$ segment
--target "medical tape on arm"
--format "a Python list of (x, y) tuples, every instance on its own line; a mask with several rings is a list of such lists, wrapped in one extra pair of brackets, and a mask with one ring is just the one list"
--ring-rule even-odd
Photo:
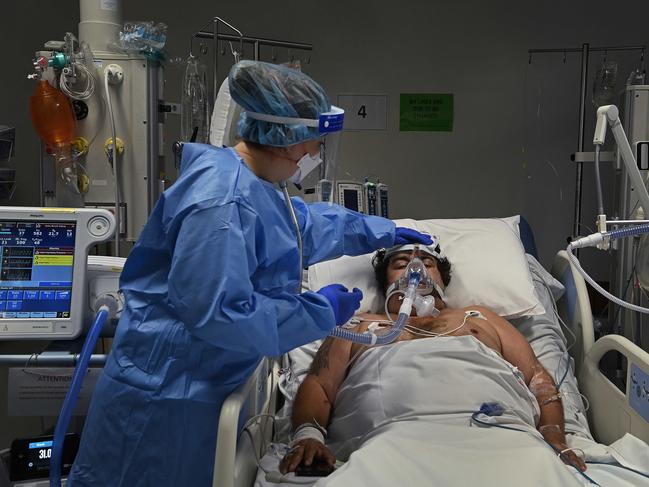
[(535, 365), (532, 370), (533, 374), (529, 384), (529, 388), (536, 398), (540, 406), (543, 406), (556, 401), (560, 401), (562, 396), (551, 377), (541, 365)]
[(325, 443), (325, 438), (327, 433), (326, 429), (323, 428), (318, 425), (310, 423), (304, 423), (296, 428), (295, 432), (293, 433), (291, 442), (289, 443), (289, 447), (293, 447), (302, 440), (307, 439), (313, 439), (323, 444)]

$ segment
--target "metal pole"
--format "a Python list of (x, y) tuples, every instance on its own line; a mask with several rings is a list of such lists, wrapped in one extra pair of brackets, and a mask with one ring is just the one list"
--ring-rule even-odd
[[(583, 152), (584, 148), (585, 120), (585, 115), (587, 91), (588, 68), (589, 56), (589, 43), (582, 44), (580, 96), (579, 117), (578, 151)], [(583, 163), (576, 161), (576, 176), (575, 199), (574, 224), (573, 229), (573, 236), (578, 236), (581, 219), (581, 198), (583, 178)]]
[[(26, 355), (16, 354), (11, 355), (0, 355), (0, 365), (11, 366), (22, 366), (26, 368), (46, 365), (57, 366), (75, 366), (79, 358), (79, 354), (71, 354), (67, 355), (55, 354), (50, 355), (46, 354), (34, 355), (24, 354)], [(89, 365), (105, 365), (107, 355), (103, 354), (93, 354), (90, 358)]]
[[(39, 146), (40, 150), (39, 159), (40, 163), (39, 170), (39, 192), (40, 206), (45, 207), (44, 183), (43, 167), (44, 163), (44, 159), (43, 154), (45, 153), (45, 149), (43, 146), (43, 142), (41, 139)], [(15, 173), (14, 175), (14, 182), (15, 180)]]
[[(644, 51), (647, 47), (638, 45), (636, 46), (613, 46), (605, 47), (607, 46), (597, 47), (589, 47), (589, 52), (617, 51), (632, 51), (637, 50)], [(553, 53), (568, 53), (583, 52), (583, 47), (579, 48), (558, 48), (536, 49), (529, 49), (528, 52), (530, 54)]]
[(642, 225), (649, 224), (649, 220), (606, 220), (606, 224), (609, 225)]
[(217, 17), (213, 22), (213, 61), (213, 96), (212, 98), (214, 104), (218, 93), (219, 86), (218, 88), (218, 42), (219, 38), (218, 29), (219, 20)]
[(254, 46), (254, 59), (255, 61), (259, 61), (260, 57), (260, 48), (259, 41), (255, 41)]
[(151, 61), (146, 61), (147, 83), (149, 97), (147, 109), (147, 131), (148, 135), (147, 146), (147, 214), (151, 213), (156, 203), (159, 196), (159, 190), (158, 181), (160, 176), (159, 153), (159, 128), (158, 124), (160, 103), (158, 91), (158, 66), (157, 62)]
[[(233, 41), (241, 42), (249, 44), (253, 44), (257, 41), (262, 46), (266, 46), (286, 48), (310, 51), (314, 49), (312, 44), (286, 41), (273, 39), (263, 38), (244, 36), (240, 37), (236, 35), (224, 33), (217, 33), (218, 40)], [(202, 30), (194, 33), (194, 37), (208, 39), (214, 39), (214, 32), (208, 32)]]

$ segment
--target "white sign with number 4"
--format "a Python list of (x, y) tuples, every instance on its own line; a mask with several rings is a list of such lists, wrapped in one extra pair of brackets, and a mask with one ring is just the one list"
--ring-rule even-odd
[(338, 95), (338, 105), (345, 110), (344, 130), (387, 130), (387, 95)]

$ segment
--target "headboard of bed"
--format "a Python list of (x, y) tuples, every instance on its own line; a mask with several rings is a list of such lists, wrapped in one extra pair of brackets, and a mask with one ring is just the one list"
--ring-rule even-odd
[(538, 260), (538, 254), (534, 236), (533, 231), (531, 227), (525, 217), (521, 215), (519, 223), (520, 238), (523, 244), (526, 253), (531, 255)]

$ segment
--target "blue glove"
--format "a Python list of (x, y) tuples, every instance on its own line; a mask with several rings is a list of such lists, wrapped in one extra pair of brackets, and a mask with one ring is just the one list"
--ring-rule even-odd
[(401, 245), (418, 243), (426, 245), (431, 245), (433, 242), (430, 236), (409, 228), (403, 227), (396, 227), (395, 232), (395, 236), (394, 245)]
[(355, 287), (351, 293), (345, 286), (339, 284), (331, 284), (320, 289), (318, 293), (324, 296), (329, 301), (334, 313), (336, 324), (338, 326), (345, 324), (353, 315), (355, 310), (360, 307), (360, 302), (363, 296), (363, 292)]

